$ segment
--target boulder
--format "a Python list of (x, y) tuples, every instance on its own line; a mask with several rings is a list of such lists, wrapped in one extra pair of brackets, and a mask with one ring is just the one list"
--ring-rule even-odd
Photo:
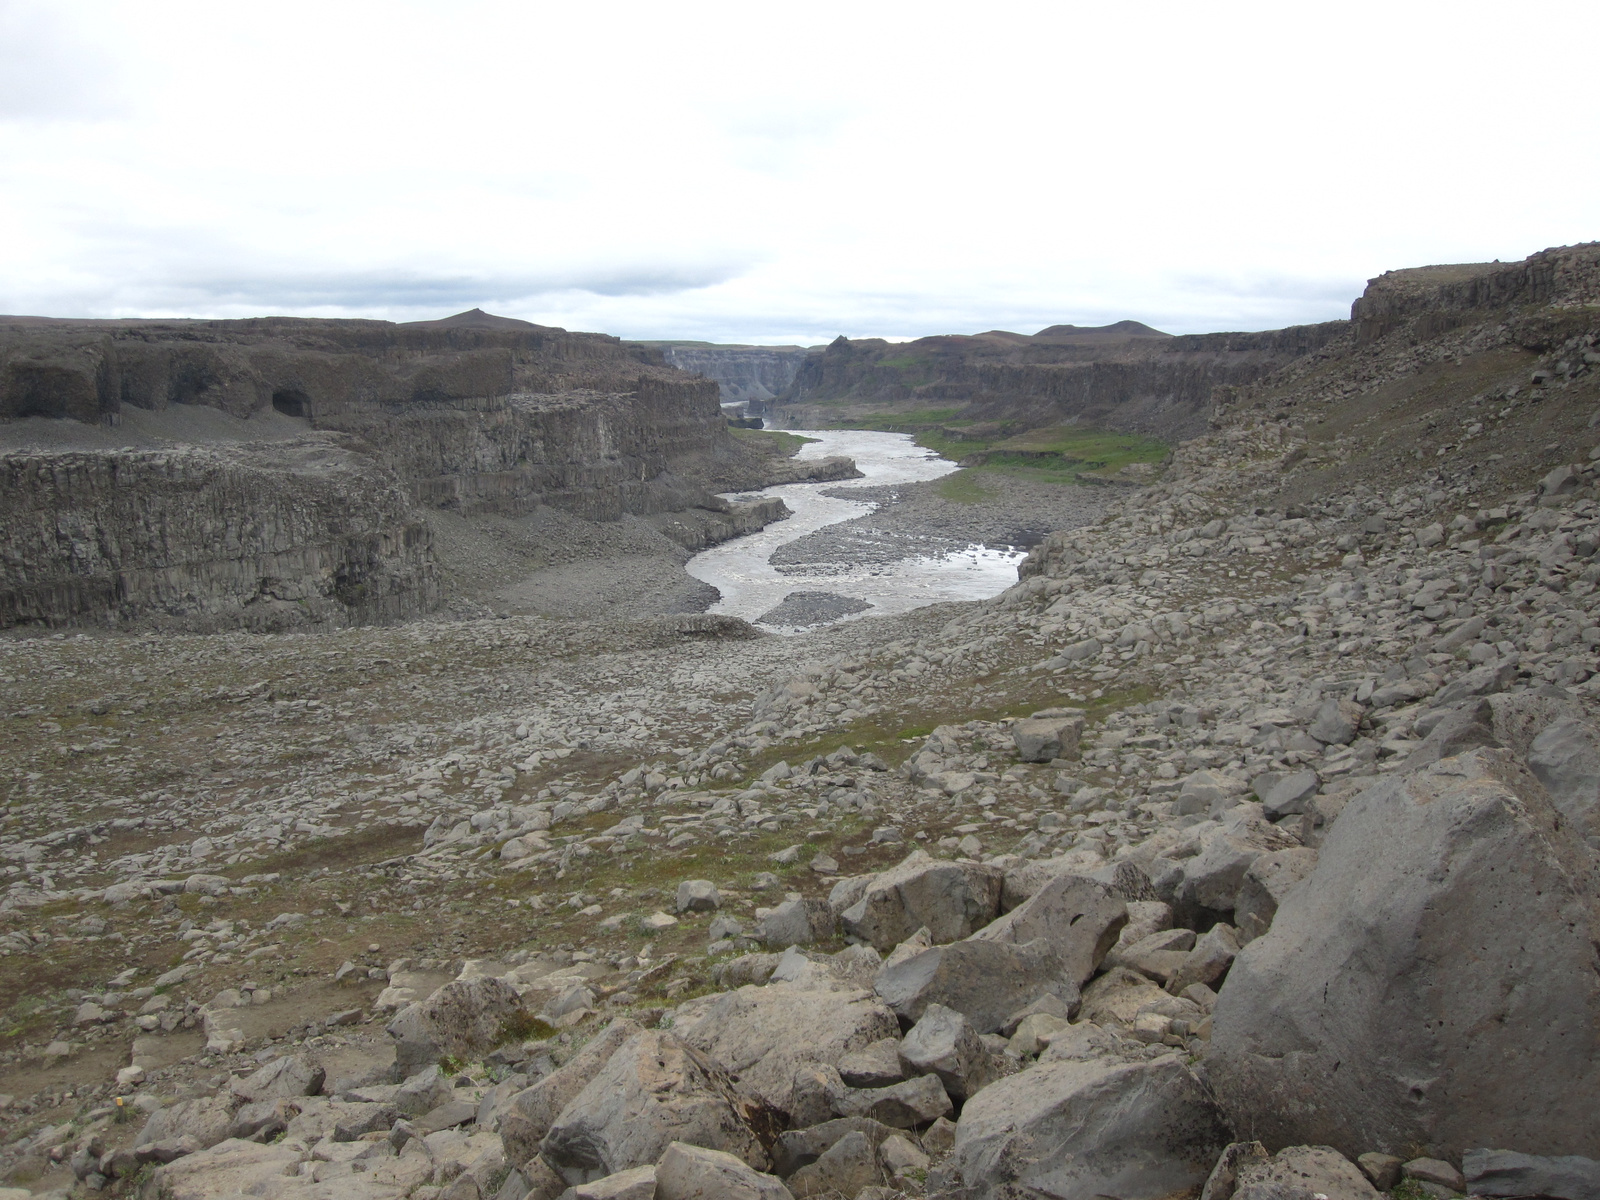
[(705, 880), (687, 880), (680, 882), (676, 890), (675, 905), (677, 913), (716, 911), (720, 906), (720, 893), (713, 882)]
[(1152, 934), (1172, 929), (1174, 923), (1172, 906), (1159, 900), (1128, 902), (1128, 921), (1122, 928), (1116, 945), (1107, 957), (1119, 953)]
[(1097, 869), (1107, 865), (1097, 848), (1072, 851), (1052, 859), (1025, 861), (1008, 869), (1003, 877), (1000, 912), (1008, 912), (1019, 906), (1052, 879), (1062, 874), (1089, 875)]
[(1426, 734), (1422, 742), (1408, 754), (1403, 769), (1405, 773), (1414, 772), (1442, 759), (1481, 747), (1498, 747), (1502, 745), (1493, 728), (1493, 711), (1488, 702), (1482, 700), (1466, 704), (1445, 713)]
[(1321, 784), (1316, 771), (1304, 770), (1287, 776), (1275, 784), (1262, 801), (1264, 813), (1268, 819), (1276, 820), (1285, 816), (1305, 813), (1317, 794)]
[(501, 1040), (509, 1017), (522, 1010), (516, 989), (503, 978), (487, 976), (447, 983), (423, 1001), (410, 1004), (398, 1013), (386, 1029), (396, 1046), (396, 1064), (402, 1075), (408, 1075), (445, 1056), (471, 1060), (493, 1049)]
[(1434, 698), (1434, 703), (1442, 708), (1472, 697), (1487, 696), (1504, 691), (1517, 677), (1517, 665), (1515, 661), (1501, 660), (1473, 669), (1441, 689)]
[(453, 1097), (454, 1089), (437, 1064), (431, 1064), (406, 1079), (395, 1090), (391, 1101), (398, 1114), (410, 1117), (418, 1117), (449, 1101)]
[(242, 1079), (234, 1079), (230, 1085), (231, 1093), (244, 1103), (318, 1095), (325, 1078), (325, 1070), (299, 1054), (275, 1059)]
[(593, 1038), (562, 1067), (514, 1096), (501, 1120), (500, 1131), (508, 1161), (519, 1167), (535, 1156), (543, 1139), (562, 1111), (600, 1072), (618, 1048), (643, 1030), (635, 1021), (619, 1019)]
[(227, 1139), (233, 1113), (229, 1095), (219, 1095), (185, 1100), (157, 1110), (151, 1114), (135, 1140), (136, 1148), (184, 1137), (192, 1138), (200, 1148), (209, 1148)]
[(1533, 739), (1527, 757), (1528, 767), (1544, 786), (1552, 802), (1590, 847), (1600, 848), (1600, 740), (1593, 725), (1584, 720), (1568, 718), (1548, 726)]
[(1401, 1169), (1404, 1161), (1397, 1156), (1378, 1152), (1367, 1152), (1357, 1158), (1357, 1166), (1372, 1185), (1381, 1192), (1388, 1192), (1401, 1181)]
[(1219, 772), (1202, 769), (1194, 772), (1186, 778), (1180, 788), (1175, 805), (1175, 812), (1181, 815), (1204, 814), (1231, 806), (1230, 802), (1244, 790), (1238, 782)]
[(1285, 897), (1315, 869), (1318, 851), (1304, 846), (1264, 854), (1254, 860), (1246, 871), (1234, 904), (1234, 917), (1240, 943), (1245, 944), (1267, 931)]
[(1063, 974), (1061, 962), (1041, 940), (1020, 945), (1003, 942), (968, 940), (930, 948), (897, 961), (887, 961), (874, 986), (878, 995), (903, 1021), (916, 1023), (931, 1004), (943, 1005), (963, 1014), (980, 1034), (998, 1031), (1010, 1015), (1046, 993), (1054, 994), (1072, 1009), (1078, 1001), (1077, 985)]
[(1515, 1145), (1530, 1153), (1553, 1154), (1600, 1143), (1600, 921), (1594, 855), (1570, 833), (1539, 783), (1505, 749), (1479, 749), (1375, 786), (1351, 800), (1321, 848), (1318, 866), (1285, 899), (1268, 933), (1250, 942), (1237, 957), (1216, 1006), (1207, 1071), (1237, 1128), (1253, 1130), (1269, 1145), (1324, 1144), (1352, 1156), (1374, 1148), (1420, 1147), (1443, 1159), (1484, 1144)]
[(1131, 1028), (1140, 1011), (1165, 999), (1168, 993), (1140, 973), (1119, 967), (1114, 967), (1092, 981), (1084, 991), (1078, 1015), (1079, 1020), (1107, 1026)]
[(1022, 904), (972, 935), (972, 940), (1018, 944), (1042, 941), (1060, 962), (1063, 975), (1075, 985), (1080, 985), (1092, 975), (1115, 942), (1127, 920), (1127, 905), (1099, 882), (1074, 875), (1057, 875)]
[(1362, 706), (1350, 700), (1331, 698), (1322, 703), (1316, 712), (1307, 731), (1312, 738), (1321, 743), (1343, 745), (1347, 744), (1355, 738), (1364, 712)]
[(277, 1194), (269, 1190), (283, 1182), (283, 1177), (300, 1163), (303, 1150), (287, 1145), (266, 1145), (240, 1140), (227, 1140), (199, 1152), (185, 1156), (155, 1170), (139, 1194), (149, 1200), (211, 1200), (223, 1196)]
[(999, 1074), (980, 1038), (961, 1013), (934, 1003), (927, 1008), (899, 1046), (899, 1056), (907, 1075), (936, 1075), (952, 1099), (964, 1100), (989, 1083)]
[(808, 1128), (787, 1131), (777, 1136), (772, 1149), (773, 1168), (778, 1175), (788, 1177), (805, 1165), (816, 1161), (840, 1139), (852, 1133), (861, 1133), (875, 1149), (892, 1136), (898, 1136), (894, 1128), (867, 1118), (852, 1117), (832, 1119)]
[(1200, 1188), (1229, 1139), (1226, 1122), (1202, 1083), (1176, 1054), (1139, 1062), (1099, 1059), (1042, 1063), (995, 1083), (970, 1100), (963, 1109), (947, 1171), (966, 1187), (962, 1195), (977, 1200), (1046, 1195), (1061, 1200), (1091, 1200), (1112, 1195), (1122, 1200), (1157, 1200)]
[(629, 1170), (566, 1189), (561, 1194), (558, 1200), (652, 1200), (656, 1194), (656, 1169), (653, 1165)]
[(868, 1089), (844, 1089), (833, 1096), (833, 1109), (838, 1116), (864, 1118), (895, 1128), (915, 1128), (953, 1112), (953, 1104), (937, 1076), (930, 1074), (916, 1077), (884, 1088)]
[(748, 1122), (753, 1107), (739, 1095), (727, 1074), (672, 1032), (644, 1029), (618, 1048), (595, 1076), (566, 1106), (541, 1143), (541, 1155), (573, 1184), (655, 1162), (673, 1141), (727, 1151), (757, 1169), (767, 1165), (766, 1155)]
[(1558, 1200), (1600, 1200), (1600, 1161), (1582, 1156), (1538, 1156), (1502, 1150), (1474, 1149), (1462, 1154), (1462, 1171), (1468, 1193), (1475, 1196), (1508, 1197), (1542, 1196)]
[(1315, 1200), (1319, 1195), (1325, 1200), (1378, 1200), (1378, 1192), (1353, 1163), (1328, 1146), (1290, 1146), (1271, 1156), (1258, 1141), (1228, 1145), (1207, 1181), (1200, 1200)]
[(1084, 725), (1084, 713), (1080, 710), (1047, 710), (1032, 717), (1017, 721), (1012, 728), (1013, 739), (1020, 758), (1025, 762), (1049, 762), (1055, 759), (1076, 757), (1080, 738)]
[(1128, 947), (1118, 949), (1107, 958), (1110, 965), (1127, 967), (1164, 984), (1175, 974), (1193, 948), (1196, 940), (1192, 929), (1167, 929), (1150, 935)]
[(790, 1192), (796, 1197), (829, 1196), (855, 1197), (865, 1188), (881, 1185), (884, 1181), (884, 1174), (878, 1162), (877, 1149), (864, 1132), (852, 1131), (841, 1137), (813, 1162), (798, 1169), (787, 1181)]
[(1185, 924), (1196, 924), (1206, 914), (1231, 913), (1248, 867), (1262, 854), (1301, 845), (1296, 837), (1266, 820), (1259, 805), (1242, 803), (1224, 816), (1220, 828), (1213, 829), (1204, 839), (1200, 852), (1185, 862), (1182, 878), (1177, 887), (1175, 908)]
[(754, 1169), (740, 1157), (711, 1148), (675, 1141), (668, 1146), (656, 1166), (654, 1200), (792, 1200), (792, 1194), (778, 1178)]
[(925, 926), (935, 944), (964, 938), (991, 921), (998, 913), (1003, 874), (998, 868), (972, 863), (938, 862), (921, 850), (916, 850), (897, 866), (875, 876), (858, 901), (839, 915), (845, 933), (868, 943), (880, 952), (887, 952)]
[(1239, 953), (1240, 946), (1235, 930), (1225, 923), (1218, 923), (1199, 938), (1167, 981), (1167, 990), (1174, 995), (1182, 993), (1184, 989), (1195, 984), (1216, 985)]
[(752, 935), (768, 946), (783, 947), (809, 944), (833, 936), (834, 914), (823, 900), (795, 896), (787, 899), (769, 911), (759, 919)]
[(888, 1086), (901, 1081), (907, 1076), (899, 1057), (899, 1038), (886, 1037), (862, 1049), (850, 1052), (842, 1056), (837, 1065), (841, 1078), (847, 1086), (861, 1088)]
[(795, 1068), (804, 1063), (823, 1063), (837, 1067), (848, 1055), (900, 1034), (896, 1015), (870, 992), (847, 987), (770, 984), (764, 987), (747, 987), (690, 1001), (676, 1010), (672, 1032), (738, 1080), (742, 1091), (781, 1111), (789, 1111)]

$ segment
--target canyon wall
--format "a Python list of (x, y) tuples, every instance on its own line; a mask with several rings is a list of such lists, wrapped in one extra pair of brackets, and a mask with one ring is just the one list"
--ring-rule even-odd
[(1364, 294), (1352, 304), (1351, 317), (1361, 344), (1370, 344), (1409, 324), (1412, 337), (1424, 340), (1466, 323), (1482, 320), (1494, 310), (1512, 310), (1536, 306), (1575, 309), (1600, 305), (1600, 242), (1548, 249), (1519, 262), (1446, 265), (1391, 271), (1370, 280)]
[(663, 342), (641, 344), (659, 349), (667, 363), (683, 371), (702, 375), (718, 383), (723, 404), (749, 403), (764, 404), (785, 391), (792, 383), (808, 353), (804, 347), (774, 347)]
[(1131, 321), (1096, 329), (1056, 326), (1031, 336), (995, 331), (973, 336), (941, 336), (901, 344), (841, 338), (806, 360), (779, 404), (798, 414), (809, 404), (893, 405), (908, 408), (956, 408), (972, 419), (1016, 419), (1039, 425), (1080, 422), (1175, 440), (1197, 434), (1206, 424), (1212, 390), (1219, 385), (1242, 386), (1349, 333), (1346, 321), (1267, 332), (1170, 336)]
[[(707, 491), (724, 467), (736, 474), (749, 464), (726, 430), (715, 383), (668, 368), (657, 351), (601, 335), (575, 334), (473, 312), (446, 321), (401, 325), (372, 321), (66, 321), (0, 317), (0, 523), (0, 628), (26, 624), (148, 625), (200, 629), (398, 621), (437, 609), (446, 595), (436, 574), (423, 509), (519, 515), (545, 504), (597, 521), (718, 506)], [(179, 430), (214, 408), (237, 430), (229, 445), (190, 445), (182, 435), (159, 447), (94, 445), (134, 410), (156, 412)]]
[(4, 455), (0, 463), (0, 626), (131, 623), (194, 630), (236, 627), (270, 630), (310, 623), (386, 623), (419, 615), (438, 606), (440, 587), (429, 550), (428, 533), (397, 480), (329, 437), (285, 445)]

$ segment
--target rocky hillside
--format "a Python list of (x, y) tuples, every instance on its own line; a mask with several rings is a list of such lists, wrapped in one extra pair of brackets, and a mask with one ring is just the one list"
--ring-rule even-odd
[(822, 351), (811, 353), (773, 411), (777, 419), (796, 426), (868, 415), (877, 409), (955, 411), (955, 419), (1013, 421), (1028, 427), (1083, 423), (1125, 432), (1153, 434), (1174, 441), (1204, 429), (1213, 388), (1250, 383), (1342, 334), (1342, 322), (1257, 334), (1215, 334), (1174, 337), (1130, 320), (1103, 327), (1052, 326), (1032, 336), (996, 331), (972, 336), (946, 335), (893, 344), (877, 339), (837, 339)]
[(450, 586), (435, 570), (436, 512), (516, 518), (545, 508), (597, 523), (676, 514), (666, 529), (696, 546), (755, 527), (709, 492), (763, 479), (761, 460), (727, 435), (714, 385), (663, 365), (659, 354), (606, 337), (545, 328), (473, 311), (445, 321), (400, 325), (369, 321), (89, 321), (0, 319), (0, 463), (10, 485), (0, 499), (0, 624), (154, 624), (201, 629), (405, 619), (438, 609)]
[(717, 381), (723, 405), (754, 404), (756, 411), (790, 387), (808, 354), (807, 349), (790, 346), (768, 347), (685, 342), (649, 342), (642, 345), (659, 349), (666, 363), (685, 371)]
[(1047, 537), (1006, 594), (780, 640), (706, 616), (595, 624), (508, 620), (337, 629), (306, 637), (41, 638), (0, 643), (0, 676), (14, 698), (0, 934), (5, 1178), (35, 1194), (345, 1198), (846, 1197), (1415, 1200), (1473, 1195), (1588, 1200), (1600, 1186), (1600, 430), (1600, 245), (1547, 253), (1562, 285), (1533, 298), (1414, 278), (1391, 327), (1335, 344), (1236, 391), (1150, 485), (1122, 493), (1097, 522)]

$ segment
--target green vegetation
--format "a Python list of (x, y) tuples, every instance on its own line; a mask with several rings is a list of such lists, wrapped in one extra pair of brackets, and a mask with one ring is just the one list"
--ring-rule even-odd
[(982, 487), (973, 471), (964, 469), (943, 477), (936, 482), (935, 491), (940, 497), (954, 502), (968, 504), (979, 503), (991, 497), (993, 493)]
[(777, 430), (759, 430), (736, 427), (730, 427), (729, 432), (735, 437), (747, 442), (766, 447), (777, 457), (793, 457), (803, 445), (819, 440), (793, 433)]
[(960, 412), (959, 408), (943, 408), (894, 412), (883, 412), (866, 416), (848, 417), (829, 424), (834, 428), (903, 433), (920, 433), (948, 422)]
[[(881, 413), (839, 419), (831, 427), (913, 434), (916, 443), (972, 470), (999, 472), (1039, 481), (1069, 484), (1109, 479), (1131, 463), (1159, 464), (1166, 456), (1169, 447), (1154, 438), (1071, 425), (1048, 426), (1008, 436), (1002, 423), (955, 419), (960, 409), (944, 408)], [(973, 504), (987, 498), (976, 478), (948, 476), (939, 491), (944, 498)]]
[(1051, 426), (992, 440), (950, 437), (940, 429), (920, 434), (916, 442), (954, 461), (978, 460), (969, 464), (974, 468), (1017, 474), (1048, 481), (1066, 483), (1078, 482), (1081, 476), (1109, 478), (1131, 463), (1158, 463), (1167, 455), (1167, 445), (1153, 438), (1075, 426)]
[(886, 369), (894, 371), (900, 383), (906, 386), (915, 387), (933, 381), (937, 373), (936, 363), (932, 359), (922, 358), (912, 355), (901, 355), (878, 360), (874, 369)]
[(522, 1041), (554, 1037), (555, 1029), (543, 1020), (522, 1010), (518, 1010), (504, 1020), (496, 1036), (495, 1045), (499, 1046), (514, 1041)]

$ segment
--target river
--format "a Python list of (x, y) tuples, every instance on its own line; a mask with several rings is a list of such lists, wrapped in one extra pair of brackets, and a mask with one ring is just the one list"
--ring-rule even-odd
[(864, 478), (840, 482), (789, 484), (766, 489), (760, 495), (781, 497), (795, 515), (755, 533), (718, 545), (693, 557), (685, 567), (690, 575), (718, 588), (722, 598), (708, 611), (741, 617), (778, 632), (795, 632), (795, 626), (757, 621), (795, 592), (826, 593), (871, 605), (853, 616), (894, 614), (937, 602), (975, 600), (995, 595), (1017, 582), (1016, 566), (1025, 554), (1007, 547), (996, 549), (975, 545), (951, 554), (902, 559), (889, 563), (836, 562), (778, 569), (769, 560), (779, 547), (822, 528), (870, 513), (877, 504), (822, 494), (843, 489), (933, 480), (957, 470), (955, 464), (915, 445), (909, 435), (863, 431), (794, 431), (817, 440), (804, 445), (796, 457), (804, 460), (842, 454), (854, 459)]

